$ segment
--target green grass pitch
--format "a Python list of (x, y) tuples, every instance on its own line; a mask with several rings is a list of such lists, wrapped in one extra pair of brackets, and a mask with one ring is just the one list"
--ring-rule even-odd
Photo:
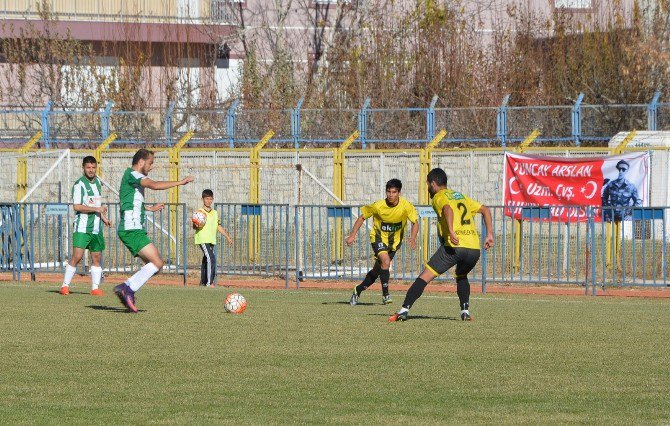
[(0, 283), (0, 423), (186, 423), (191, 424), (214, 423), (400, 423), (423, 424), (462, 423), (629, 423), (661, 424), (670, 422), (670, 300), (508, 295), (475, 296), (472, 301), (473, 323), (460, 322), (456, 295), (424, 294), (412, 311), (413, 318), (403, 323), (386, 322), (404, 295), (394, 294), (395, 304), (383, 307), (378, 289), (365, 292), (358, 307), (348, 306), (349, 291), (308, 291), (239, 290), (250, 304), (242, 315), (224, 314), (222, 303), (230, 288), (146, 287), (138, 295), (139, 315), (124, 313), (115, 297), (94, 298), (84, 293), (88, 288), (79, 284), (67, 298), (57, 294), (57, 285)]

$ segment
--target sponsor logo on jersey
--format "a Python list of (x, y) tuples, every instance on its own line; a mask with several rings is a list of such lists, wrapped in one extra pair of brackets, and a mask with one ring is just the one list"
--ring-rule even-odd
[(381, 230), (385, 232), (395, 232), (401, 229), (402, 229), (402, 222), (394, 223), (388, 223), (382, 222), (381, 225)]
[(461, 200), (465, 198), (462, 193), (457, 192), (453, 192), (451, 193), (447, 193), (447, 198), (451, 200)]

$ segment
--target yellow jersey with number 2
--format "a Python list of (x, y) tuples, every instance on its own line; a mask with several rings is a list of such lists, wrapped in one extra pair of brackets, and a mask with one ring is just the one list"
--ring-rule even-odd
[[(478, 233), (475, 226), (474, 214), (481, 208), (481, 204), (459, 192), (448, 189), (443, 189), (433, 196), (432, 202), (432, 206), (438, 217), (438, 229), (440, 236), (444, 241), (445, 246), (476, 249), (480, 249), (480, 242)], [(459, 245), (453, 245), (450, 240), (446, 220), (444, 216), (443, 209), (444, 205), (449, 205), (454, 213), (454, 231), (459, 241)]]

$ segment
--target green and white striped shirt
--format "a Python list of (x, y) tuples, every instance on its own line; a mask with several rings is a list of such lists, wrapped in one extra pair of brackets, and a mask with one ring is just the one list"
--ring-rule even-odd
[[(101, 184), (97, 175), (91, 183), (86, 176), (82, 176), (75, 183), (72, 190), (72, 203), (82, 205), (89, 207), (100, 207), (102, 202), (101, 191)], [(84, 213), (75, 211), (74, 232), (93, 234), (99, 234), (101, 231), (101, 219), (99, 213)]]
[(120, 217), (118, 229), (120, 231), (144, 229), (145, 221), (144, 190), (140, 183), (142, 179), (147, 177), (139, 171), (135, 171), (131, 168), (127, 168), (122, 178), (119, 191), (120, 201)]

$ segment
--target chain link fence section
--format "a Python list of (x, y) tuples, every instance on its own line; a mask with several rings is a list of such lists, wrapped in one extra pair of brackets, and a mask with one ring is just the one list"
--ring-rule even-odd
[(165, 120), (167, 116), (164, 111), (156, 110), (152, 111), (113, 111), (110, 117), (110, 132), (116, 133), (118, 137), (114, 144), (139, 144), (151, 146), (152, 145), (166, 145)]
[(583, 141), (587, 142), (591, 141), (596, 142), (608, 141), (611, 137), (621, 131), (629, 131), (632, 129), (646, 129), (648, 120), (647, 105), (581, 105), (581, 127), (582, 133), (581, 137)]
[(395, 110), (370, 109), (367, 113), (367, 129), (366, 138), (368, 143), (378, 143), (402, 141), (410, 144), (427, 142), (426, 118), (427, 110), (422, 108), (416, 109)]
[(89, 111), (52, 111), (48, 113), (49, 127), (51, 130), (50, 139), (63, 143), (69, 144), (73, 144), (78, 148), (93, 148), (99, 144), (101, 139), (101, 113), (92, 113)]
[(572, 132), (571, 121), (572, 107), (567, 106), (565, 107), (538, 107), (531, 109), (519, 107), (509, 107), (507, 111), (507, 136), (512, 141), (519, 142), (536, 129), (541, 132), (540, 139), (544, 135), (551, 135), (551, 142), (572, 141)]
[(316, 146), (326, 143), (337, 143), (343, 141), (333, 135), (345, 137), (357, 129), (358, 123), (358, 110), (321, 109), (317, 110), (311, 109), (302, 109), (300, 112), (300, 132), (301, 138), (304, 144)]
[(7, 107), (0, 108), (0, 140), (9, 147), (20, 147), (31, 137), (38, 132), (42, 130), (42, 112), (37, 110), (12, 110)]
[[(496, 119), (498, 112), (498, 108), (486, 107), (480, 108), (439, 108), (435, 109), (435, 129), (448, 129), (447, 140), (457, 142), (463, 141), (476, 142), (490, 142), (496, 140), (497, 136), (496, 131)], [(478, 136), (473, 138), (473, 134)]]

